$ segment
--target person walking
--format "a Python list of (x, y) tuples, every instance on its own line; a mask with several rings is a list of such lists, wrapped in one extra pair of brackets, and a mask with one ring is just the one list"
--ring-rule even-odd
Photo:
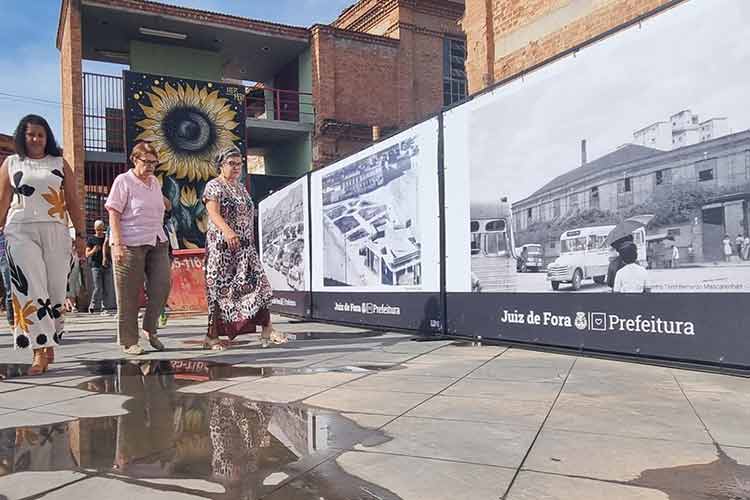
[(65, 311), (71, 313), (77, 310), (79, 311), (83, 308), (78, 305), (78, 299), (84, 286), (82, 272), (81, 259), (74, 255), (71, 259), (70, 268), (67, 285), (67, 291), (65, 305), (64, 304)]
[(736, 238), (734, 240), (734, 248), (737, 252), (737, 258), (738, 260), (742, 258), (742, 243), (744, 243), (745, 239), (746, 238), (743, 238), (741, 234), (738, 234)]
[(104, 207), (108, 209), (111, 232), (110, 239), (118, 313), (118, 338), (123, 351), (130, 355), (140, 355), (145, 352), (139, 344), (138, 317), (140, 293), (145, 281), (147, 305), (143, 318), (142, 333), (154, 349), (161, 351), (164, 347), (157, 335), (157, 324), (159, 315), (169, 295), (171, 283), (167, 236), (163, 229), (164, 203), (159, 182), (153, 174), (159, 163), (157, 150), (151, 144), (142, 142), (133, 147), (130, 157), (133, 166), (128, 172), (121, 174), (115, 179)]
[(263, 347), (287, 342), (287, 338), (273, 329), (268, 309), (272, 296), (272, 291), (253, 244), (254, 234), (254, 204), (249, 194), (239, 180), (242, 164), (242, 157), (239, 148), (231, 147), (221, 153), (216, 162), (220, 175), (206, 184), (203, 196), (209, 216), (209, 223), (206, 238), (206, 254), (205, 269), (208, 309), (208, 329), (204, 344), (206, 349), (219, 350), (226, 348), (219, 338), (225, 336), (231, 340), (241, 333), (255, 332), (256, 325), (262, 326), (261, 340)]
[(679, 251), (678, 247), (675, 245), (671, 245), (671, 253), (670, 266), (671, 268), (675, 268), (679, 267), (679, 257), (680, 259)]
[(58, 345), (64, 333), (63, 305), (65, 301), (71, 254), (71, 242), (68, 224), (69, 217), (74, 227), (76, 250), (80, 258), (85, 253), (84, 222), (77, 194), (76, 176), (62, 156), (53, 134), (46, 120), (38, 115), (26, 115), (19, 123), (14, 135), (16, 154), (6, 158), (0, 170), (0, 226), (5, 228), (6, 250), (12, 286), (12, 302), (14, 313), (14, 344), (16, 348), (32, 348), (34, 355), (29, 374), (43, 374), (54, 359), (54, 346)]
[(108, 261), (104, 262), (104, 247), (106, 238), (105, 223), (98, 219), (94, 224), (95, 234), (88, 238), (87, 242), (86, 255), (92, 278), (93, 286), (88, 312), (92, 314), (100, 312), (104, 315), (110, 314), (114, 314), (114, 286), (112, 272)]
[(637, 263), (637, 246), (633, 243), (627, 243), (619, 248), (618, 252), (624, 264), (622, 268), (617, 271), (614, 283), (613, 292), (618, 293), (643, 293), (647, 291), (647, 271)]
[(745, 235), (743, 239), (742, 250), (742, 259), (746, 261), (750, 259), (750, 236), (746, 235)]
[(724, 258), (726, 262), (730, 262), (733, 253), (731, 240), (728, 234), (726, 234), (722, 241), (723, 252)]
[(13, 313), (12, 300), (10, 271), (6, 254), (6, 241), (4, 232), (2, 228), (0, 228), (0, 273), (2, 273), (2, 280), (4, 292), (4, 306), (6, 310), (6, 318), (10, 327), (13, 328)]
[(607, 285), (611, 290), (614, 289), (616, 274), (625, 264), (622, 259), (621, 250), (622, 247), (629, 244), (633, 244), (633, 238), (632, 234), (611, 243), (611, 248), (609, 258), (609, 263), (606, 278)]

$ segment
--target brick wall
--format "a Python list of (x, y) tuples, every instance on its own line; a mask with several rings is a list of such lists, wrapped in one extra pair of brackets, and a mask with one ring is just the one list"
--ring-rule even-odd
[(466, 0), (466, 11), (462, 22), (467, 38), (469, 92), (473, 93), (494, 83), (519, 73), (588, 40), (667, 4), (673, 3), (673, 0)]
[[(464, 37), (458, 22), (463, 13), (462, 3), (450, 0), (362, 0), (342, 13), (332, 26), (316, 26), (312, 28), (311, 43), (313, 58), (313, 93), (316, 104), (316, 134), (313, 149), (313, 163), (317, 168), (365, 147), (372, 142), (370, 128), (375, 125), (384, 129), (405, 128), (440, 110), (443, 103), (442, 79), (443, 67), (443, 42), (446, 37)], [(336, 128), (322, 128), (332, 120), (343, 125)], [(354, 125), (357, 134), (348, 133), (346, 124)]]

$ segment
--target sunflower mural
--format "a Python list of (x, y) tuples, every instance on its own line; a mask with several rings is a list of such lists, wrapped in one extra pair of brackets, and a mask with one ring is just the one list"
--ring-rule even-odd
[(233, 144), (245, 151), (245, 124), (244, 87), (233, 85), (176, 78), (125, 71), (124, 76), (124, 88), (126, 104), (126, 124), (128, 151), (139, 141), (151, 142), (159, 152), (160, 165), (156, 172), (164, 194), (172, 203), (171, 219), (176, 229), (181, 248), (204, 248), (207, 225), (207, 212), (202, 200), (202, 193), (206, 183), (215, 176), (214, 159), (218, 152)]

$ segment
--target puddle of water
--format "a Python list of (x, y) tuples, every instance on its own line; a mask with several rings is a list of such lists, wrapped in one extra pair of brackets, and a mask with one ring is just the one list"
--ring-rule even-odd
[(718, 458), (710, 463), (681, 466), (670, 468), (648, 470), (641, 473), (639, 477), (627, 484), (645, 487), (661, 491), (669, 496), (669, 500), (750, 500), (750, 466), (740, 464), (729, 456), (717, 445)]
[[(151, 360), (138, 361), (118, 359), (120, 360), (80, 361), (84, 371), (76, 370), (70, 375), (114, 375), (119, 368), (126, 365), (136, 365), (140, 367), (142, 376), (159, 375), (173, 375), (179, 379), (196, 383), (212, 380), (221, 380), (240, 377), (266, 377), (288, 375), (305, 375), (334, 372), (339, 373), (360, 373), (365, 374), (371, 372), (403, 369), (402, 365), (373, 365), (363, 364), (316, 368), (312, 367), (297, 368), (273, 367), (236, 366), (220, 362), (196, 359), (174, 360)], [(30, 364), (0, 364), (0, 380), (11, 380), (15, 378), (27, 377)], [(49, 373), (53, 375), (65, 376), (69, 374), (66, 370)], [(41, 384), (45, 379), (38, 378)], [(36, 380), (30, 378), (26, 381)]]
[[(0, 485), (3, 476), (24, 471), (46, 471), (75, 470), (90, 476), (108, 477), (160, 491), (196, 495), (217, 500), (253, 500), (266, 497), (299, 500), (347, 500), (398, 499), (396, 495), (378, 486), (348, 474), (329, 458), (360, 443), (370, 447), (389, 440), (382, 432), (364, 428), (338, 413), (297, 404), (276, 404), (254, 401), (222, 393), (194, 394), (182, 393), (179, 389), (202, 381), (244, 376), (288, 375), (342, 370), (304, 370), (240, 367), (198, 360), (168, 361), (108, 361), (84, 364), (88, 371), (98, 378), (81, 383), (79, 389), (131, 397), (122, 406), (129, 412), (123, 416), (80, 419), (63, 423), (33, 427), (22, 427), (0, 430)], [(25, 374), (28, 365), (2, 365), (0, 371), (10, 378)], [(216, 488), (198, 492), (189, 480), (202, 480), (221, 485), (223, 493), (216, 493)], [(281, 486), (278, 496), (273, 493)]]
[(365, 332), (337, 333), (338, 332), (296, 332), (287, 334), (291, 340), (301, 341), (308, 340), (329, 340), (352, 339), (367, 338), (380, 337), (384, 335), (384, 332), (367, 331)]

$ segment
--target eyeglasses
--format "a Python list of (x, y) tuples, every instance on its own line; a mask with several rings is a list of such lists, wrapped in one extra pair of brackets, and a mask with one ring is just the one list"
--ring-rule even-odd
[(157, 166), (161, 163), (157, 160), (147, 160), (143, 158), (139, 157), (135, 157), (135, 159), (149, 166)]

